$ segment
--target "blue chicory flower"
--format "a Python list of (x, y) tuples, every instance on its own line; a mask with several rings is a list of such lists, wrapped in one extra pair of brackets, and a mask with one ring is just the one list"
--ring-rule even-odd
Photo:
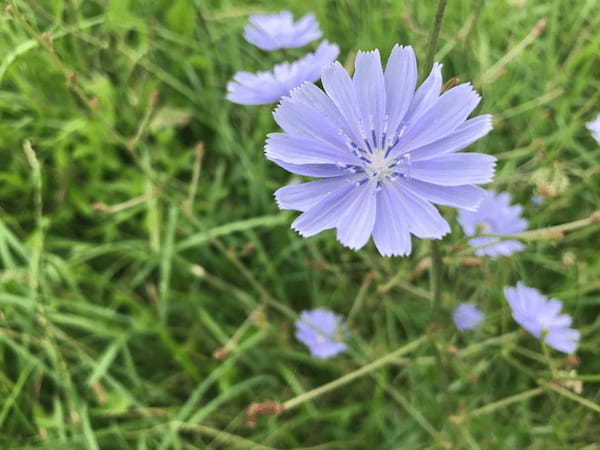
[(319, 79), (322, 69), (331, 63), (337, 57), (339, 50), (338, 45), (323, 41), (315, 52), (311, 53), (292, 63), (287, 62), (275, 65), (273, 70), (261, 72), (254, 74), (246, 72), (238, 72), (227, 86), (228, 91), (227, 99), (235, 103), (247, 105), (256, 105), (273, 103), (278, 101), (292, 90), (304, 82), (313, 82)]
[(466, 303), (460, 303), (455, 309), (453, 315), (453, 319), (456, 326), (460, 331), (471, 330), (476, 328), (482, 321), (484, 317), (483, 313), (476, 307), (474, 305)]
[(545, 333), (545, 343), (556, 350), (566, 353), (574, 353), (580, 338), (580, 333), (570, 327), (572, 320), (569, 315), (561, 314), (562, 304), (559, 300), (546, 298), (537, 289), (529, 288), (520, 282), (514, 287), (505, 287), (504, 292), (511, 308), (513, 317), (521, 326), (538, 339)]
[(357, 53), (353, 79), (337, 61), (322, 72), (324, 92), (313, 84), (305, 83), (283, 99), (273, 116), (285, 132), (269, 134), (265, 150), (267, 158), (292, 173), (323, 179), (281, 188), (275, 194), (279, 208), (303, 211), (291, 226), (303, 236), (308, 237), (328, 229), (337, 228), (337, 239), (348, 248), (361, 249), (372, 235), (376, 246), (383, 256), (408, 255), (411, 251), (411, 234), (421, 238), (439, 239), (451, 230), (432, 203), (475, 210), (486, 191), (474, 185), (491, 182), (494, 173), (495, 157), (482, 154), (457, 152), (490, 132), (492, 126), (490, 114), (466, 120), (481, 99), (469, 84), (462, 84), (442, 93), (441, 65), (436, 63), (426, 81), (415, 91), (417, 80), (417, 64), (412, 48), (395, 45), (384, 72), (378, 50)]
[(598, 115), (594, 120), (587, 123), (586, 126), (591, 133), (594, 139), (600, 144), (600, 114), (598, 114)]
[[(494, 234), (517, 234), (527, 229), (528, 222), (521, 217), (522, 209), (520, 205), (510, 205), (511, 201), (510, 194), (506, 193), (497, 194), (493, 191), (487, 191), (487, 195), (476, 211), (469, 211), (463, 210), (459, 211), (458, 220), (467, 236), (472, 236), (480, 232)], [(515, 240), (502, 240), (492, 237), (477, 237), (469, 240), (469, 244), (478, 249), (474, 252), (479, 256), (487, 255), (494, 257), (502, 255), (509, 255), (524, 248), (523, 244)]]
[(294, 23), (292, 14), (288, 11), (284, 11), (271, 15), (257, 14), (249, 16), (249, 23), (245, 26), (244, 36), (245, 40), (263, 50), (275, 50), (285, 48), (296, 48), (301, 47), (316, 39), (320, 38), (322, 34), (318, 22), (313, 14), (307, 14)]
[(300, 314), (300, 318), (295, 322), (296, 328), (295, 336), (298, 340), (307, 346), (313, 356), (323, 359), (328, 358), (346, 350), (347, 348), (346, 344), (342, 341), (347, 335), (341, 316), (320, 308), (309, 311), (304, 311)]
[(538, 195), (533, 195), (530, 199), (531, 203), (532, 203), (536, 206), (540, 206), (543, 202), (544, 200), (542, 196)]

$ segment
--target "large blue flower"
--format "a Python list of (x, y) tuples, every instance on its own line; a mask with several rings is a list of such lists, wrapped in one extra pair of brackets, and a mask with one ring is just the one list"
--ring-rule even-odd
[(288, 11), (282, 11), (282, 12), (270, 15), (258, 14), (250, 16), (249, 21), (245, 28), (244, 36), (247, 42), (251, 43), (263, 50), (275, 50), (283, 48), (296, 48), (301, 47), (314, 40), (320, 38), (322, 34), (319, 28), (319, 24), (313, 14), (307, 14), (294, 23), (292, 14)]
[(378, 51), (359, 52), (356, 58), (354, 77), (350, 77), (339, 63), (333, 64), (322, 73), (323, 91), (314, 85), (307, 83), (292, 91), (289, 97), (284, 98), (273, 115), (285, 133), (269, 134), (265, 151), (268, 158), (292, 173), (323, 179), (279, 189), (275, 195), (280, 208), (303, 211), (291, 226), (303, 236), (308, 237), (327, 229), (336, 228), (339, 241), (350, 248), (359, 249), (372, 237), (382, 256), (406, 255), (411, 252), (411, 236), (439, 239), (451, 230), (432, 203), (474, 210), (486, 193), (474, 184), (491, 182), (494, 172), (495, 158), (482, 154), (457, 152), (489, 132), (492, 127), (490, 115), (467, 119), (481, 99), (469, 84), (462, 84), (442, 93), (441, 65), (436, 63), (427, 80), (416, 90), (417, 66), (412, 47), (395, 46), (384, 72)]
[(318, 48), (315, 53), (311, 53), (292, 63), (285, 62), (274, 66), (273, 70), (255, 73), (241, 72), (236, 73), (233, 79), (227, 86), (228, 91), (227, 99), (235, 103), (247, 105), (255, 105), (273, 103), (277, 101), (304, 82), (313, 82), (319, 79), (322, 69), (331, 63), (337, 57), (339, 50), (337, 45), (323, 41)]
[(569, 315), (561, 314), (562, 304), (559, 300), (545, 298), (537, 289), (529, 288), (520, 282), (514, 287), (508, 287), (504, 289), (505, 296), (509, 303), (515, 321), (538, 339), (545, 335), (546, 344), (564, 353), (571, 353), (575, 351), (581, 334), (570, 327), (572, 320)]
[[(511, 199), (510, 194), (506, 193), (497, 194), (490, 190), (476, 211), (459, 211), (458, 219), (466, 235), (472, 236), (478, 233), (505, 234), (516, 234), (522, 232), (527, 228), (528, 222), (520, 216), (523, 209), (520, 205), (511, 205)], [(509, 255), (525, 248), (521, 242), (514, 240), (502, 240), (492, 237), (476, 237), (468, 241), (470, 245), (476, 248), (475, 253), (479, 256), (487, 255), (494, 257), (502, 255)]]

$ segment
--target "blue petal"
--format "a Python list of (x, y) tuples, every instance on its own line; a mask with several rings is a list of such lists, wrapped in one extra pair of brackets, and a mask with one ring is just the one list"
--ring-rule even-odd
[(300, 175), (305, 176), (320, 178), (338, 177), (347, 175), (347, 171), (336, 165), (330, 164), (294, 164), (275, 159), (270, 160), (289, 172)]
[(319, 25), (313, 14), (306, 14), (294, 24), (292, 14), (288, 11), (283, 11), (279, 13), (267, 15), (261, 14), (257, 14), (250, 16), (249, 21), (245, 28), (244, 36), (245, 40), (263, 50), (275, 50), (283, 48), (295, 48), (303, 46), (311, 41), (320, 38), (322, 33), (319, 28)]
[(385, 72), (386, 104), (386, 113), (389, 119), (387, 130), (388, 134), (396, 133), (406, 114), (415, 94), (415, 89), (418, 75), (417, 70), (416, 59), (412, 48), (395, 45), (388, 60)]
[(461, 125), (451, 134), (441, 139), (421, 147), (415, 149), (410, 152), (411, 158), (414, 161), (426, 160), (440, 156), (444, 154), (455, 152), (468, 146), (488, 133), (492, 128), (492, 116), (488, 114), (479, 116), (468, 120)]
[(345, 177), (336, 177), (304, 183), (286, 186), (281, 188), (275, 192), (275, 197), (280, 209), (289, 209), (302, 211), (306, 211), (316, 204), (330, 193), (345, 186), (350, 181)]
[(384, 123), (386, 112), (386, 94), (383, 71), (381, 63), (380, 55), (378, 50), (367, 52), (358, 52), (355, 61), (355, 71), (353, 79), (355, 90), (357, 94), (359, 107), (361, 112), (363, 125), (369, 130), (373, 130), (378, 140), (374, 145), (376, 146), (383, 133)]
[(486, 196), (486, 190), (473, 185), (451, 186), (444, 186), (423, 182), (418, 180), (404, 179), (397, 182), (402, 184), (404, 189), (408, 189), (417, 196), (423, 199), (437, 204), (466, 209), (475, 210), (480, 203)]
[(338, 61), (336, 62), (323, 71), (321, 79), (324, 89), (348, 124), (350, 131), (355, 142), (362, 142), (365, 136), (364, 128), (361, 122), (361, 114), (358, 100), (354, 85), (348, 74)]
[(447, 136), (465, 121), (480, 101), (480, 96), (475, 92), (470, 84), (463, 84), (449, 90), (439, 97), (435, 103), (415, 122), (408, 128), (406, 133), (401, 140), (402, 144), (399, 146), (404, 153), (431, 143)]
[(482, 184), (491, 182), (493, 178), (496, 158), (492, 156), (478, 153), (454, 153), (422, 161), (416, 161), (411, 163), (408, 175), (412, 178), (427, 182), (445, 186), (457, 186), (471, 184)]
[(298, 137), (283, 133), (273, 133), (268, 135), (265, 153), (268, 159), (274, 159), (295, 164), (347, 164), (357, 166), (362, 165), (361, 161), (348, 150), (337, 147), (332, 145), (327, 142), (309, 138)]
[(395, 201), (401, 204), (406, 214), (406, 220), (408, 225), (409, 231), (417, 237), (439, 239), (450, 231), (449, 225), (441, 216), (436, 208), (430, 203), (416, 196), (410, 192), (402, 188), (402, 183), (387, 183), (387, 188), (392, 196), (395, 197)]
[(410, 254), (411, 250), (411, 239), (407, 223), (407, 214), (403, 207), (403, 203), (398, 200), (396, 192), (390, 190), (387, 184), (384, 184), (377, 196), (376, 217), (375, 225), (373, 231), (373, 238), (376, 246), (382, 256), (401, 256)]
[[(324, 116), (313, 106), (294, 100), (298, 95), (298, 89), (293, 91), (292, 97), (283, 99), (280, 105), (274, 112), (274, 117), (276, 121), (282, 129), (291, 135), (295, 136), (312, 138), (324, 141), (338, 147), (345, 148), (346, 143), (339, 131), (340, 129), (333, 121)], [(299, 88), (305, 90), (306, 84)]]
[(356, 186), (349, 184), (344, 187), (332, 192), (297, 218), (292, 224), (292, 228), (299, 232), (304, 237), (308, 237), (319, 233), (322, 231), (336, 227), (339, 219), (340, 215), (344, 213), (348, 207), (353, 204)]
[(337, 224), (337, 238), (343, 245), (356, 250), (362, 248), (368, 241), (372, 232), (375, 223), (376, 211), (376, 204), (375, 185), (372, 183), (366, 183), (355, 188), (352, 194), (354, 197), (341, 214)]
[(312, 83), (305, 83), (290, 92), (290, 99), (295, 103), (301, 103), (314, 109), (317, 113), (316, 120), (319, 123), (324, 120), (330, 121), (333, 128), (337, 128), (339, 135), (352, 136), (346, 121), (333, 102), (322, 90)]
[(550, 330), (545, 339), (546, 343), (557, 350), (568, 354), (572, 353), (576, 350), (580, 337), (580, 333), (576, 330), (565, 327), (563, 328), (554, 328)]
[(435, 63), (428, 77), (417, 90), (415, 93), (408, 111), (403, 122), (409, 123), (413, 123), (419, 119), (427, 110), (433, 106), (439, 97), (442, 86), (442, 72), (441, 74), (442, 65), (438, 63)]
[(323, 41), (315, 53), (311, 53), (291, 63), (286, 62), (275, 65), (271, 71), (252, 74), (245, 72), (240, 72), (235, 75), (233, 80), (227, 84), (228, 93), (226, 98), (233, 102), (242, 104), (253, 105), (272, 103), (277, 101), (304, 82), (313, 82), (319, 79), (321, 70), (338, 56), (339, 49), (336, 45)]
[(256, 105), (272, 103), (277, 101), (288, 92), (287, 87), (274, 78), (273, 73), (267, 72), (260, 72), (253, 74), (246, 72), (239, 72), (234, 75), (234, 79), (227, 84), (227, 88), (228, 92), (226, 98), (232, 102), (245, 105)]

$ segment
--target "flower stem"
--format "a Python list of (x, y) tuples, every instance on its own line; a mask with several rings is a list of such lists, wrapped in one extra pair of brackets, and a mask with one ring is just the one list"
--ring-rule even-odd
[[(430, 286), (431, 294), (431, 317), (432, 323), (437, 324), (441, 323), (440, 317), (441, 307), (441, 281), (443, 265), (439, 243), (437, 240), (431, 240), (431, 247)], [(443, 18), (447, 3), (447, 0), (439, 0), (433, 26), (429, 35), (428, 42), (428, 50), (425, 62), (423, 76), (427, 76), (427, 73), (432, 69), (438, 40), (442, 25)], [(449, 400), (449, 378), (448, 369), (440, 348), (439, 331), (435, 325), (427, 334), (434, 350), (435, 359), (439, 367), (440, 383), (445, 394), (443, 407), (446, 408)]]
[(321, 395), (338, 388), (358, 378), (368, 374), (381, 367), (396, 360), (401, 356), (414, 350), (423, 342), (424, 338), (422, 337), (394, 351), (366, 365), (331, 382), (307, 392), (301, 394), (283, 403), (284, 410), (290, 410), (300, 405)]
[(433, 28), (431, 30), (428, 40), (428, 51), (426, 61), (424, 68), (426, 74), (430, 71), (433, 65), (437, 44), (438, 39), (442, 24), (444, 14), (447, 2), (447, 0), (439, 0), (434, 22)]
[(443, 268), (443, 265), (439, 243), (437, 240), (431, 240), (431, 256), (430, 277), (431, 299), (431, 308), (432, 320), (435, 321), (439, 318), (441, 298), (441, 280)]
[(526, 400), (527, 399), (544, 393), (546, 391), (542, 388), (538, 387), (503, 399), (489, 404), (474, 410), (469, 413), (469, 418), (473, 418), (496, 411), (498, 409), (504, 408), (508, 405)]

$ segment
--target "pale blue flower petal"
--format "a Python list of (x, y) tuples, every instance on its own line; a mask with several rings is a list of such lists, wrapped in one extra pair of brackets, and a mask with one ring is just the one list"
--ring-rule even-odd
[(322, 34), (319, 28), (319, 24), (313, 14), (307, 14), (294, 23), (292, 14), (288, 11), (283, 11), (279, 13), (267, 15), (263, 14), (257, 14), (250, 16), (249, 21), (245, 28), (244, 37), (246, 41), (264, 50), (270, 51), (285, 48), (296, 48), (301, 47), (314, 40), (320, 38)]
[(559, 351), (569, 354), (575, 352), (580, 338), (580, 333), (576, 330), (569, 328), (552, 328), (546, 337), (545, 341), (549, 346), (554, 348)]
[[(327, 125), (338, 130), (339, 139), (351, 134), (347, 123), (330, 97), (322, 90), (312, 83), (305, 82), (300, 86), (290, 92), (289, 100), (283, 103), (280, 108), (289, 103), (300, 103), (313, 109), (319, 116), (311, 120), (314, 127), (314, 121), (320, 124), (324, 121), (331, 122)], [(284, 124), (294, 129), (296, 126), (288, 121)], [(284, 125), (280, 124), (285, 131), (289, 132)]]
[(289, 172), (299, 175), (311, 177), (326, 178), (332, 177), (347, 176), (347, 171), (338, 165), (326, 164), (296, 164), (290, 163), (276, 159), (271, 159), (271, 161), (283, 168)]
[(415, 149), (410, 153), (413, 161), (417, 161), (426, 160), (438, 157), (442, 155), (455, 152), (461, 150), (487, 134), (492, 128), (492, 115), (486, 114), (467, 120), (449, 135), (441, 139), (424, 146)]
[(355, 61), (355, 70), (353, 80), (358, 99), (358, 102), (362, 117), (362, 122), (365, 127), (372, 130), (377, 137), (383, 134), (386, 110), (386, 92), (383, 73), (379, 51), (375, 50), (368, 52), (358, 52)]
[(330, 193), (343, 187), (348, 184), (348, 179), (344, 176), (317, 180), (305, 183), (286, 186), (279, 189), (275, 192), (275, 196), (278, 206), (282, 209), (289, 209), (301, 211), (306, 211), (316, 204)]
[[(517, 234), (526, 230), (528, 224), (526, 220), (521, 217), (522, 209), (520, 205), (510, 205), (511, 199), (508, 193), (497, 194), (493, 191), (487, 191), (487, 194), (476, 211), (459, 210), (458, 220), (466, 236), (472, 236), (479, 233), (486, 234)], [(506, 256), (523, 249), (524, 245), (520, 242), (515, 240), (501, 240), (497, 238), (477, 237), (470, 240), (469, 244), (476, 249), (475, 253), (479, 256), (487, 255), (493, 257)]]
[(436, 158), (422, 161), (415, 161), (411, 163), (408, 169), (408, 175), (412, 178), (427, 182), (445, 186), (459, 186), (469, 184), (483, 184), (491, 182), (493, 178), (496, 158), (490, 155), (475, 153), (453, 153), (440, 156)]
[(279, 126), (287, 133), (294, 136), (314, 138), (319, 139), (340, 147), (344, 147), (345, 142), (336, 123), (328, 118), (323, 116), (321, 112), (315, 108), (315, 105), (311, 105), (304, 102), (298, 101), (299, 92), (306, 91), (308, 84), (304, 85), (294, 90), (290, 98), (279, 105), (274, 113), (274, 117)]
[(593, 138), (600, 144), (600, 114), (598, 114), (596, 118), (594, 120), (587, 123), (586, 126), (591, 133)]
[(397, 181), (403, 185), (403, 189), (407, 189), (417, 196), (433, 203), (453, 207), (475, 210), (486, 196), (486, 191), (480, 187), (472, 185), (452, 186), (442, 186), (413, 179), (408, 178)]
[(292, 63), (285, 62), (277, 65), (270, 71), (257, 72), (255, 75), (247, 72), (238, 72), (227, 86), (227, 99), (235, 103), (247, 105), (257, 105), (277, 102), (283, 97), (289, 94), (291, 90), (306, 82), (313, 82), (318, 80), (322, 69), (331, 63), (337, 56), (339, 52), (337, 45), (323, 41), (315, 53), (311, 53)]
[(265, 149), (265, 153), (268, 159), (274, 159), (300, 165), (305, 164), (340, 164), (359, 165), (361, 162), (357, 157), (348, 151), (332, 145), (325, 141), (316, 139), (293, 136), (285, 133), (270, 133), (268, 137)]
[(417, 71), (416, 58), (411, 47), (404, 47), (395, 45), (388, 60), (384, 75), (385, 76), (386, 110), (388, 121), (385, 132), (391, 135), (398, 131), (413, 100), (418, 75)]
[(403, 203), (398, 201), (394, 193), (390, 191), (389, 186), (384, 186), (377, 194), (376, 216), (375, 225), (373, 231), (373, 239), (376, 246), (382, 256), (402, 256), (410, 254), (411, 250), (411, 238), (408, 223), (407, 214), (403, 207)]
[(395, 196), (396, 201), (401, 204), (406, 214), (410, 232), (416, 236), (422, 238), (426, 238), (439, 239), (450, 232), (450, 228), (446, 220), (442, 218), (437, 209), (429, 202), (414, 195), (409, 191), (401, 189), (402, 184), (398, 183), (389, 183), (387, 186), (391, 195)]
[(346, 329), (341, 316), (321, 308), (319, 308), (309, 311), (303, 311), (295, 323), (296, 330), (295, 337), (301, 342), (308, 347), (311, 354), (316, 357), (323, 359), (331, 357), (347, 350), (347, 346), (344, 341), (350, 335)]
[(302, 236), (307, 237), (320, 233), (322, 231), (333, 228), (338, 224), (339, 217), (353, 204), (357, 194), (353, 186), (350, 182), (348, 185), (341, 188), (330, 193), (307, 211), (302, 213), (292, 224), (292, 228), (301, 234)]
[(407, 123), (414, 123), (427, 111), (434, 105), (438, 98), (439, 98), (442, 86), (442, 64), (435, 63), (429, 75), (420, 87), (415, 92), (410, 106), (404, 121)]
[(413, 150), (436, 141), (445, 137), (452, 133), (455, 129), (463, 123), (478, 104), (480, 100), (480, 96), (475, 92), (470, 84), (462, 84), (451, 89), (442, 94), (432, 106), (420, 116), (419, 120), (408, 127), (406, 132), (401, 139), (401, 143), (398, 148), (403, 153)]
[(361, 121), (361, 113), (358, 98), (352, 80), (346, 71), (339, 62), (336, 62), (323, 71), (321, 78), (324, 89), (335, 105), (342, 116), (349, 126), (349, 129), (352, 134), (351, 138), (355, 141), (362, 142), (364, 138), (364, 132)]
[(483, 320), (484, 316), (482, 312), (478, 308), (471, 304), (465, 303), (460, 303), (455, 309), (453, 316), (453, 320), (456, 326), (460, 331), (471, 330), (477, 328)]
[(570, 328), (572, 320), (570, 316), (560, 313), (563, 304), (559, 301), (554, 299), (549, 300), (538, 291), (519, 282), (515, 287), (508, 287), (504, 289), (505, 296), (512, 310), (513, 319), (531, 334), (539, 339), (546, 333), (545, 340), (546, 344), (565, 353), (571, 353), (575, 351), (580, 337), (579, 331)]
[(351, 204), (347, 205), (345, 211), (342, 211), (337, 224), (337, 238), (343, 245), (356, 250), (362, 248), (368, 241), (372, 233), (375, 222), (376, 214), (376, 204), (375, 187), (373, 184), (365, 183), (353, 190), (354, 199)]

